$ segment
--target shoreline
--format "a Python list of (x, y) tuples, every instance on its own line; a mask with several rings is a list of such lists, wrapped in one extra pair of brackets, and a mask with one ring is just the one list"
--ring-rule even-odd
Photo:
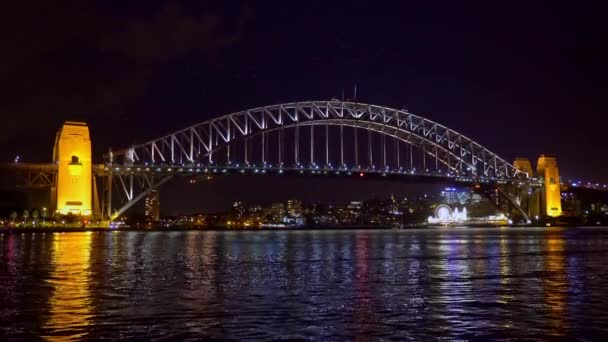
[[(72, 232), (118, 232), (125, 231), (148, 232), (194, 231), (216, 231), (239, 232), (257, 232), (280, 231), (299, 231), (322, 230), (386, 230), (399, 229), (386, 226), (354, 226), (332, 227), (311, 227), (257, 228), (229, 228), (214, 226), (216, 227), (182, 226), (174, 226), (170, 227), (152, 227), (148, 228), (134, 227), (115, 228), (99, 227), (53, 227), (35, 228), (31, 227), (23, 228), (0, 227), (0, 234), (6, 233), (10, 234), (15, 233), (39, 233)], [(416, 229), (427, 228), (422, 226), (403, 229)]]
[[(25, 228), (12, 228), (4, 227), (0, 228), (0, 234), (39, 233), (94, 232), (165, 232), (188, 231), (242, 232), (260, 232), (283, 231), (303, 231), (326, 230), (412, 230), (416, 229), (435, 230), (456, 230), (486, 228), (494, 229), (509, 228), (574, 228), (585, 227), (576, 225), (572, 226), (555, 225), (547, 226), (501, 226), (497, 225), (479, 226), (425, 226), (421, 225), (401, 228), (396, 228), (385, 226), (354, 226), (332, 227), (317, 227), (279, 228), (246, 228), (232, 229), (221, 227), (198, 227), (194, 226), (172, 227), (163, 227), (141, 228), (134, 227), (116, 228), (94, 227), (77, 228), (65, 227)], [(593, 227), (608, 227), (606, 226), (590, 226)]]

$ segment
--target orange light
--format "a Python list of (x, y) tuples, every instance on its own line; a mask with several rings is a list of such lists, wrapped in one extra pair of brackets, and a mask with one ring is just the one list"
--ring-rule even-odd
[(85, 123), (75, 122), (65, 122), (56, 137), (56, 141), (54, 151), (54, 159), (58, 166), (56, 200), (58, 213), (65, 215), (72, 213), (79, 215), (88, 216), (92, 214), (92, 169), (91, 144), (89, 130)]

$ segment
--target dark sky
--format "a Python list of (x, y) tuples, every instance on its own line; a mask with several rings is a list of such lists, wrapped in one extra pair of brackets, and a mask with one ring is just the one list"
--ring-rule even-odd
[(556, 153), (564, 179), (578, 178), (608, 182), (608, 118), (608, 25), (605, 20), (608, 7), (600, 2), (480, 2), (430, 1), (370, 2), (366, 5), (321, 1), (200, 2), (50, 1), (17, 1), (4, 5), (0, 14), (0, 160), (11, 161), (17, 153), (26, 161), (50, 161), (55, 132), (64, 120), (85, 119), (91, 127), (95, 154), (145, 140), (226, 113), (273, 103), (340, 97), (343, 88), (348, 94), (357, 83), (358, 101), (407, 109), (468, 135), (508, 160), (520, 155), (535, 159), (541, 153)]

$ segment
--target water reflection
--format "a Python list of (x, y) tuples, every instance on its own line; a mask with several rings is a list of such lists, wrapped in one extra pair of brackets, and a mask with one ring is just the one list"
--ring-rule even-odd
[(77, 340), (87, 335), (88, 331), (87, 327), (91, 324), (92, 310), (92, 301), (89, 289), (90, 278), (91, 274), (90, 263), (92, 232), (85, 233), (53, 233), (52, 258), (52, 263), (54, 267), (47, 282), (52, 286), (52, 293), (49, 299), (49, 307), (48, 318), (44, 326), (47, 340), (67, 340), (72, 339)]
[(367, 233), (356, 235), (356, 249), (355, 297), (356, 299), (354, 311), (354, 320), (356, 332), (356, 337), (361, 339), (365, 337), (371, 328), (370, 325), (375, 323), (376, 318), (374, 312), (373, 304), (370, 297), (369, 286), (369, 265), (370, 259), (369, 252), (370, 239)]
[(444, 280), (440, 282), (441, 296), (441, 302), (445, 308), (442, 316), (446, 321), (446, 328), (457, 334), (466, 330), (468, 325), (472, 324), (477, 325), (481, 322), (468, 321), (465, 316), (469, 314), (467, 310), (469, 303), (474, 300), (471, 282), (470, 262), (473, 260), (469, 258), (469, 239), (463, 239), (459, 236), (450, 236), (441, 241), (440, 249), (444, 257), (440, 258), (439, 263), (439, 271), (440, 277)]
[(564, 325), (566, 316), (566, 312), (567, 279), (565, 268), (565, 259), (564, 250), (565, 242), (562, 234), (556, 234), (551, 232), (546, 241), (547, 247), (547, 252), (545, 260), (545, 264), (546, 274), (543, 278), (543, 290), (545, 297), (545, 303), (549, 310), (548, 319), (551, 333), (558, 335), (564, 335), (566, 327)]
[(282, 339), (344, 340), (367, 339), (426, 340), (429, 336), (450, 339), (491, 339), (503, 336), (549, 339), (559, 336), (587, 337), (608, 332), (605, 261), (608, 257), (608, 229), (589, 238), (586, 232), (568, 238), (566, 230), (528, 229), (366, 231), (186, 232), (125, 232), (0, 235), (0, 341), (32, 339), (40, 335), (52, 340), (79, 339), (207, 339)]

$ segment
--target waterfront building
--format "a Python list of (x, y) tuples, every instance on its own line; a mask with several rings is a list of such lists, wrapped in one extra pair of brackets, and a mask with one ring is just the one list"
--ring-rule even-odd
[(272, 203), (271, 207), (266, 210), (266, 214), (265, 216), (274, 222), (283, 222), (285, 214), (285, 206), (282, 202)]

